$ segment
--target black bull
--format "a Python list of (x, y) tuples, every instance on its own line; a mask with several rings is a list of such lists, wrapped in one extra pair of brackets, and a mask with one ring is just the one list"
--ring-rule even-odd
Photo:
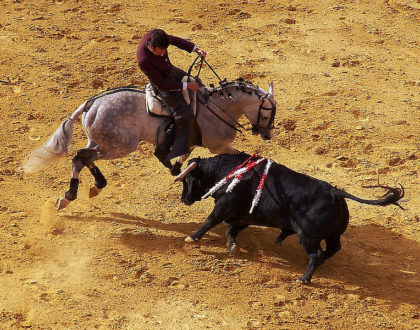
[[(341, 248), (340, 237), (346, 230), (349, 220), (349, 213), (345, 197), (365, 204), (385, 206), (392, 204), (399, 206), (397, 202), (404, 196), (404, 189), (394, 188), (379, 185), (374, 187), (380, 187), (388, 190), (381, 200), (364, 200), (336, 188), (328, 183), (294, 171), (280, 164), (273, 163), (269, 171), (260, 201), (252, 214), (249, 214), (251, 203), (265, 166), (260, 164), (255, 169), (244, 175), (240, 183), (231, 192), (226, 193), (227, 183), (214, 193), (215, 207), (205, 221), (202, 227), (185, 240), (190, 241), (198, 241), (209, 230), (224, 221), (229, 224), (226, 234), (228, 250), (232, 253), (236, 253), (238, 249), (235, 238), (239, 232), (250, 225), (254, 225), (278, 228), (282, 231), (277, 240), (280, 244), (288, 235), (297, 234), (303, 247), (308, 255), (309, 261), (304, 274), (300, 279), (303, 283), (309, 283), (317, 267), (323, 263), (325, 259), (332, 257)], [(187, 167), (174, 181), (183, 181), (182, 202), (189, 206), (197, 201), (230, 172), (249, 158), (245, 153), (237, 155), (222, 155), (205, 159), (192, 159)], [(320, 244), (323, 239), (326, 243), (326, 251), (322, 249)]]

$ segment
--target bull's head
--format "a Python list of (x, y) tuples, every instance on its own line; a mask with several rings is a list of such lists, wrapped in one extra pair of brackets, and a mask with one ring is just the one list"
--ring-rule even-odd
[(183, 187), (181, 199), (182, 202), (187, 205), (191, 205), (195, 202), (201, 200), (201, 198), (206, 192), (206, 188), (203, 181), (200, 177), (200, 170), (201, 169), (197, 168), (198, 163), (198, 159), (192, 159), (186, 169), (182, 172), (175, 178), (174, 182), (183, 182)]

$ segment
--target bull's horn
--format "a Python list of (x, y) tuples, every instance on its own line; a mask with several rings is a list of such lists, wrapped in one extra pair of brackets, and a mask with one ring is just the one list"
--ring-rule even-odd
[(190, 172), (196, 168), (197, 164), (197, 162), (192, 162), (188, 167), (183, 170), (174, 180), (174, 182), (183, 181), (184, 177)]

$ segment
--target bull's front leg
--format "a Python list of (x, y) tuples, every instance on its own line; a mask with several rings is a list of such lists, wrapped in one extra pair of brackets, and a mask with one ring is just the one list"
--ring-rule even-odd
[(208, 217), (205, 221), (202, 227), (196, 231), (196, 232), (185, 239), (186, 242), (196, 242), (200, 240), (204, 234), (214, 227), (219, 224), (223, 221), (221, 217), (217, 215), (216, 207)]

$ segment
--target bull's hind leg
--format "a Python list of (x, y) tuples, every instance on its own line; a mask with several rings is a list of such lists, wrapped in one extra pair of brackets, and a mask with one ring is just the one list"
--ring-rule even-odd
[(326, 250), (324, 254), (325, 255), (325, 259), (331, 258), (333, 255), (341, 249), (340, 235), (332, 237), (326, 239)]
[(95, 160), (101, 159), (101, 155), (99, 151), (95, 148), (87, 148), (78, 150), (76, 154), (72, 160), (72, 176), (70, 182), (70, 186), (69, 190), (65, 194), (65, 199), (59, 199), (56, 204), (58, 210), (65, 208), (70, 202), (75, 200), (77, 197), (79, 183), (79, 179), (80, 173), (84, 166), (88, 166), (95, 179), (95, 187), (92, 194), (92, 187), (90, 193), (90, 197), (96, 196), (107, 184), (106, 180), (103, 176), (99, 169), (93, 164)]
[(248, 227), (248, 225), (234, 225), (230, 224), (226, 232), (227, 240), (227, 247), (231, 255), (237, 255), (239, 251), (239, 248), (236, 243), (236, 237), (240, 231)]
[(276, 243), (280, 244), (289, 236), (296, 233), (295, 232), (295, 231), (290, 229), (286, 229), (281, 231), (283, 232), (277, 237), (276, 242)]
[(323, 263), (325, 259), (324, 252), (321, 247), (320, 242), (307, 241), (301, 238), (301, 243), (309, 257), (309, 261), (306, 269), (304, 275), (299, 279), (305, 284), (311, 283), (311, 279), (316, 269)]

